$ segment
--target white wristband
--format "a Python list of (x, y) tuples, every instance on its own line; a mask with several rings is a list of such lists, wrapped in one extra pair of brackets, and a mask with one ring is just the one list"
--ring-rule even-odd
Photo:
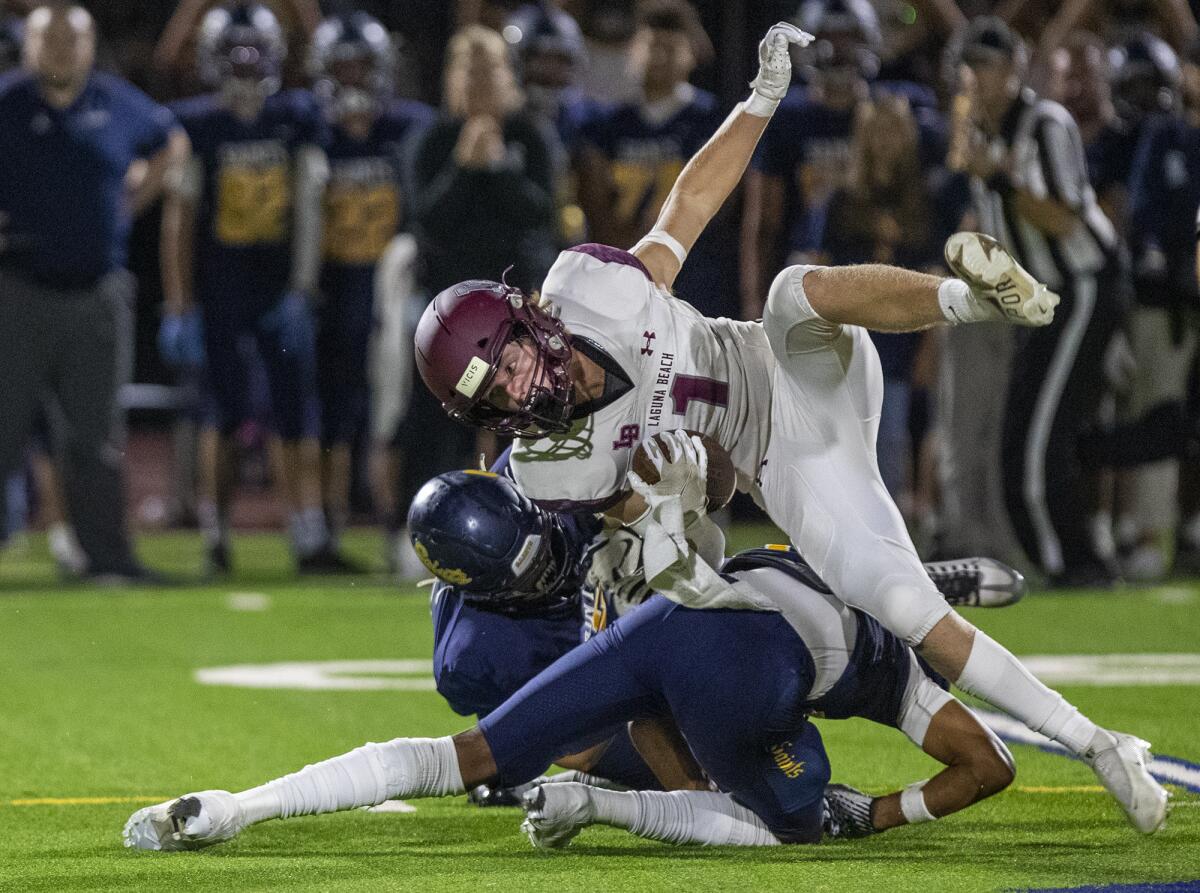
[(753, 116), (771, 118), (778, 106), (781, 100), (768, 98), (753, 90), (745, 102), (741, 103), (741, 107), (744, 112)]
[(687, 252), (683, 245), (673, 236), (665, 230), (655, 228), (643, 237), (632, 250), (636, 253), (637, 248), (647, 243), (653, 243), (662, 245), (672, 252), (682, 267), (687, 257)]
[(901, 812), (909, 824), (914, 824), (932, 821), (937, 818), (928, 809), (924, 800), (923, 791), (926, 781), (908, 785), (901, 793), (900, 802)]

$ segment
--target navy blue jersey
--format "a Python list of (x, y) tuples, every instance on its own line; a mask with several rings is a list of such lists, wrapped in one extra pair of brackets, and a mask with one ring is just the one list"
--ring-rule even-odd
[[(855, 641), (845, 669), (830, 689), (815, 699), (811, 695), (816, 673), (811, 651), (794, 627), (779, 613), (687, 609), (656, 595), (545, 670), (480, 723), (504, 784), (515, 785), (532, 779), (591, 730), (647, 717), (672, 716), (697, 760), (719, 787), (755, 812), (780, 839), (811, 840), (819, 831), (821, 798), (831, 770), (819, 735), (809, 716), (862, 717), (895, 727), (913, 664), (907, 646), (867, 615), (855, 611)], [(828, 588), (791, 552), (755, 550), (732, 559), (725, 571), (773, 569), (812, 589), (828, 594)]]
[[(1154, 305), (1195, 302), (1197, 295), (1195, 272), (1195, 225), (1197, 209), (1200, 205), (1200, 130), (1177, 118), (1158, 117), (1145, 127), (1134, 162), (1130, 188), (1130, 244), (1136, 260), (1147, 248), (1158, 248), (1165, 256), (1167, 266), (1148, 281), (1139, 282), (1139, 300)], [(1143, 279), (1145, 271), (1139, 271), (1139, 279)]]
[(191, 138), (193, 151), (203, 168), (203, 186), (199, 204), (195, 254), (196, 295), (203, 302), (262, 303), (272, 301), (286, 288), (291, 264), (291, 236), (294, 155), (302, 145), (327, 145), (327, 130), (314, 99), (307, 91), (294, 90), (269, 96), (258, 118), (246, 123), (228, 110), (219, 95), (211, 94), (183, 101), (172, 107)]
[(405, 100), (392, 103), (375, 121), (366, 140), (355, 140), (336, 125), (332, 126), (328, 151), (330, 177), (325, 196), (323, 263), (321, 289), (325, 298), (332, 301), (343, 295), (372, 295), (375, 265), (389, 242), (404, 226), (404, 208), (402, 184), (404, 148), (408, 139), (433, 119), (433, 110), (419, 102)]
[[(588, 546), (599, 531), (599, 521), (591, 515), (560, 515), (567, 545), (566, 562), (581, 569), (579, 575), (569, 575), (564, 582), (566, 592), (549, 594), (567, 596), (566, 610), (555, 610), (551, 616), (511, 617), (467, 603), (458, 589), (441, 582), (435, 585), (432, 598), (434, 642), (433, 673), (438, 690), (458, 714), (486, 716), (524, 684), (582, 640), (582, 610), (579, 606), (579, 592)], [(510, 450), (505, 450), (491, 468), (494, 473), (507, 474)]]
[[(784, 188), (784, 217), (781, 236), (785, 252), (820, 252), (823, 240), (825, 210), (834, 191), (842, 182), (850, 161), (850, 147), (855, 113), (853, 108), (835, 109), (812, 100), (802, 86), (794, 86), (784, 98), (763, 135), (751, 162), (753, 168), (767, 176), (782, 179)], [(923, 167), (927, 169), (941, 162), (945, 149), (944, 124), (935, 109), (928, 105), (926, 89), (904, 82), (888, 82), (874, 85), (873, 90), (907, 96), (918, 126), (920, 156)]]
[[(599, 150), (608, 160), (616, 193), (615, 210), (619, 220), (640, 221), (639, 235), (649, 230), (684, 166), (720, 126), (724, 117), (713, 95), (697, 89), (689, 102), (673, 115), (660, 121), (648, 120), (640, 104), (624, 104), (596, 110), (580, 129), (580, 139)], [(716, 218), (698, 239), (674, 282), (673, 291), (709, 316), (733, 315), (737, 307), (720, 303), (722, 298), (732, 301), (737, 292), (736, 249), (737, 239), (732, 219), (727, 215)]]
[(550, 618), (534, 617), (517, 618), (483, 610), (466, 603), (454, 587), (439, 582), (434, 589), (432, 603), (434, 642), (433, 673), (438, 691), (456, 713), (466, 716), (475, 715), (481, 718), (490, 713), (530, 679), (580, 643), (580, 619), (573, 613)]
[(1089, 178), (1098, 196), (1103, 197), (1108, 190), (1114, 187), (1128, 188), (1132, 174), (1134, 160), (1142, 128), (1117, 120), (1105, 126), (1085, 148)]
[(0, 211), (9, 219), (4, 229), (9, 243), (0, 261), (54, 287), (88, 286), (106, 273), (124, 265), (131, 222), (123, 185), (127, 171), (134, 159), (146, 158), (163, 148), (176, 121), (170, 112), (121, 79), (98, 71), (90, 75), (80, 96), (67, 109), (54, 109), (44, 102), (32, 75), (14, 71), (0, 80)]

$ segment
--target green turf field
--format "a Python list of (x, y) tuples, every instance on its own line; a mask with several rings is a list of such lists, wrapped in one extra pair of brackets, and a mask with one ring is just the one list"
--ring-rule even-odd
[[(274, 822), (252, 828), (237, 841), (200, 853), (154, 854), (125, 851), (120, 844), (122, 822), (138, 806), (196, 789), (246, 787), (373, 739), (450, 734), (465, 727), (427, 686), (425, 664), (399, 668), (408, 690), (348, 691), (257, 689), (199, 685), (193, 674), (200, 668), (288, 661), (429, 659), (431, 639), (426, 590), (398, 590), (381, 579), (355, 582), (295, 581), (275, 569), (288, 566), (281, 538), (250, 535), (237, 540), (238, 577), (226, 584), (160, 591), (83, 590), (57, 586), (37, 540), (24, 553), (0, 553), (0, 888), (7, 890), (565, 890), (998, 890), (1200, 880), (1200, 796), (1177, 787), (1168, 830), (1148, 840), (1130, 830), (1084, 766), (1026, 745), (1013, 745), (1019, 772), (1013, 789), (934, 826), (901, 829), (872, 839), (818, 846), (754, 850), (671, 848), (608, 829), (589, 829), (565, 853), (536, 853), (518, 832), (519, 811), (469, 808), (464, 798), (414, 801), (415, 814), (347, 814)], [(1200, 653), (1200, 583), (1150, 589), (1032, 597), (1007, 611), (970, 613), (972, 619), (1019, 654)], [(1146, 736), (1160, 753), (1200, 764), (1200, 677), (1192, 660), (1192, 684), (1061, 685), (1061, 690), (1098, 721)], [(837, 779), (878, 792), (930, 775), (935, 765), (894, 732), (855, 721), (821, 723)], [(183, 570), (199, 565), (198, 543), (194, 535), (165, 535), (144, 541), (144, 554), (156, 566)], [(366, 560), (378, 554), (378, 541), (363, 533), (351, 545)]]

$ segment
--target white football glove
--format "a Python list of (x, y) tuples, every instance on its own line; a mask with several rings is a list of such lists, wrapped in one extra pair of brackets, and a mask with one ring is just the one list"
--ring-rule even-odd
[[(759, 45), (759, 56), (760, 64), (757, 76), (750, 84), (753, 94), (746, 111), (763, 116), (769, 116), (790, 87), (792, 76), (792, 63), (790, 49), (792, 44), (802, 47), (808, 46), (815, 39), (812, 35), (789, 23), (780, 22), (770, 28)], [(761, 101), (756, 102), (754, 97), (761, 97)]]
[(744, 583), (729, 583), (715, 570), (724, 559), (724, 536), (706, 514), (707, 454), (699, 437), (678, 430), (661, 434), (669, 455), (652, 439), (643, 443), (660, 477), (660, 482), (651, 486), (632, 470), (628, 476), (633, 489), (647, 501), (650, 510), (633, 526), (643, 537), (643, 574), (650, 587), (672, 600), (692, 608), (744, 609), (774, 611), (778, 610), (770, 600)]
[(640, 535), (627, 528), (602, 533), (589, 545), (590, 562), (585, 581), (585, 588), (594, 593), (597, 598), (608, 596), (612, 599), (614, 612), (619, 617), (648, 598), (651, 592), (645, 581), (642, 565), (643, 544)]
[[(678, 500), (682, 515), (703, 513), (706, 507), (707, 475), (707, 453), (699, 436), (689, 435), (681, 429), (662, 433), (655, 438), (647, 439), (642, 445), (660, 477), (657, 483), (649, 484), (633, 471), (629, 472), (628, 477), (633, 489), (645, 500), (652, 510), (672, 500)], [(665, 443), (666, 451), (659, 447), (659, 438)]]

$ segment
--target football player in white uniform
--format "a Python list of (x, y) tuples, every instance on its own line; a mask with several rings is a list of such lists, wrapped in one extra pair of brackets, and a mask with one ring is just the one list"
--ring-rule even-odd
[(711, 568), (723, 545), (703, 515), (704, 452), (688, 437), (671, 438), (671, 456), (659, 456), (663, 480), (651, 488), (628, 471), (633, 447), (655, 433), (686, 429), (714, 437), (732, 456), (741, 489), (753, 495), (815, 570), (844, 601), (875, 616), (960, 688), (1008, 712), (1089, 763), (1136, 828), (1150, 834), (1165, 822), (1168, 794), (1146, 771), (1147, 742), (1099, 727), (1029, 673), (1011, 653), (951, 610), (927, 575), (876, 468), (875, 444), (882, 394), (880, 363), (865, 329), (899, 331), (996, 319), (1033, 327), (1050, 323), (1058, 298), (1030, 276), (994, 239), (962, 232), (948, 240), (945, 257), (957, 277), (943, 278), (883, 265), (788, 267), (775, 278), (759, 323), (705, 318), (668, 291), (692, 244), (735, 187), (791, 78), (790, 43), (805, 44), (812, 38), (790, 25), (779, 24), (760, 43), (760, 68), (751, 93), (682, 171), (653, 230), (628, 252), (591, 244), (563, 251), (535, 298), (501, 283), (474, 280), (444, 290), (427, 308), (415, 336), (418, 369), (449, 414), (467, 423), (522, 439), (512, 456), (513, 474), (528, 496), (550, 509), (591, 508), (646, 532), (646, 577), (657, 590), (689, 606), (769, 607), (725, 581)]

